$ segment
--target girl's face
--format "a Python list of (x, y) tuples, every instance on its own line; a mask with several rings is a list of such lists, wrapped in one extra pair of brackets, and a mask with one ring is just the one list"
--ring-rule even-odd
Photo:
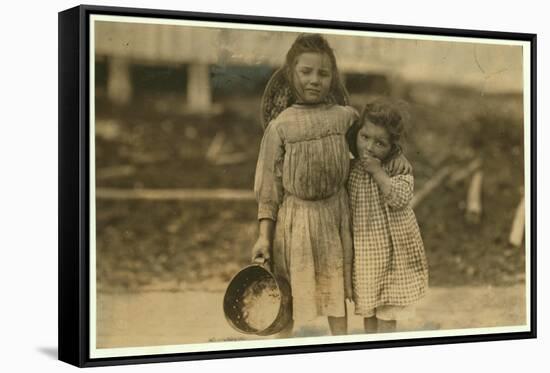
[(332, 67), (330, 59), (326, 54), (311, 52), (307, 52), (299, 55), (296, 62), (293, 79), (294, 87), (298, 96), (298, 102), (312, 104), (322, 102), (328, 95), (331, 85), (333, 76), (332, 71)]
[(361, 159), (367, 155), (371, 156), (383, 161), (390, 153), (392, 146), (389, 133), (386, 129), (367, 120), (359, 131), (357, 137), (357, 142), (356, 144), (358, 153)]

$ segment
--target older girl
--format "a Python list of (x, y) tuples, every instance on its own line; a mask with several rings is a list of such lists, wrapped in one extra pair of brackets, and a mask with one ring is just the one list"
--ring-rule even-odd
[[(346, 297), (351, 299), (352, 293), (351, 267), (353, 258), (348, 196), (345, 188), (350, 166), (349, 150), (345, 134), (359, 116), (353, 108), (339, 104), (345, 92), (339, 78), (335, 55), (326, 40), (321, 35), (300, 35), (287, 53), (285, 67), (279, 72), (283, 74), (283, 83), (277, 90), (277, 99), (270, 103), (269, 111), (271, 118), (262, 139), (255, 176), (255, 191), (258, 203), (259, 236), (252, 253), (253, 260), (269, 259), (276, 275), (286, 278), (291, 285), (294, 320), (307, 321), (322, 315), (327, 317), (332, 334), (347, 334)], [(292, 322), (280, 336), (291, 336)]]

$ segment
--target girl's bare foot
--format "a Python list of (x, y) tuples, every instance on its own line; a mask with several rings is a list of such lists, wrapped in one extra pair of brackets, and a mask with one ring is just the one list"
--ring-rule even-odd
[(364, 329), (366, 333), (376, 333), (378, 330), (378, 320), (374, 315), (373, 317), (365, 318), (364, 319)]
[(378, 331), (382, 333), (393, 332), (397, 331), (396, 330), (396, 321), (394, 320), (387, 320), (389, 321), (383, 320), (378, 320)]
[(346, 335), (347, 333), (347, 318), (346, 316), (342, 317), (336, 317), (328, 316), (328, 321), (330, 329), (332, 335)]

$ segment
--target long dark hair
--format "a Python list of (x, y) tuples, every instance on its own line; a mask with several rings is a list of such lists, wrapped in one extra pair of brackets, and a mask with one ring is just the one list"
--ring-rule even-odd
[(328, 43), (321, 35), (315, 34), (300, 34), (292, 45), (286, 55), (286, 61), (283, 66), (275, 71), (265, 88), (261, 101), (260, 115), (262, 127), (265, 129), (269, 122), (276, 118), (282, 111), (296, 103), (298, 95), (295, 90), (294, 79), (294, 71), (298, 57), (303, 53), (311, 52), (318, 53), (324, 53), (329, 57), (332, 65), (332, 77), (331, 86), (324, 103), (342, 105), (349, 105), (349, 96), (343, 84), (338, 71), (335, 55)]
[(294, 76), (294, 70), (296, 66), (298, 57), (304, 53), (318, 53), (327, 55), (330, 59), (332, 71), (332, 77), (331, 86), (326, 101), (329, 102), (334, 102), (338, 91), (343, 86), (337, 65), (336, 58), (333, 50), (326, 39), (319, 34), (300, 34), (296, 39), (287, 53), (284, 67), (285, 75), (292, 92), (294, 101), (296, 100), (297, 95), (295, 91)]

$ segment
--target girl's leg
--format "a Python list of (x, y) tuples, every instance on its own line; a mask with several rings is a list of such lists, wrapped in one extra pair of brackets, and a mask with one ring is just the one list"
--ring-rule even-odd
[(343, 317), (338, 317), (328, 316), (328, 321), (330, 329), (332, 335), (343, 335), (347, 334), (347, 315)]
[(364, 321), (364, 329), (366, 333), (376, 333), (378, 330), (378, 320), (375, 316), (371, 316), (373, 317), (364, 318), (363, 323)]
[(277, 338), (291, 338), (293, 333), (294, 320), (290, 320), (290, 321), (287, 326), (280, 331), (277, 335)]
[(396, 320), (384, 320), (378, 319), (378, 331), (383, 333), (388, 332), (395, 332), (396, 330)]

